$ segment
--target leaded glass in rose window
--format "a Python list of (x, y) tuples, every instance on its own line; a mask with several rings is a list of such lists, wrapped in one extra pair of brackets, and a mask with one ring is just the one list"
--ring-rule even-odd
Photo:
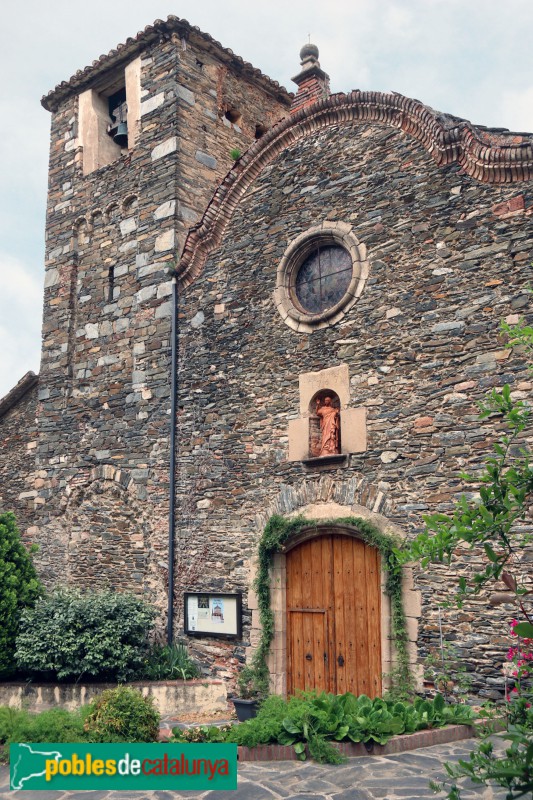
[(350, 254), (342, 247), (334, 245), (325, 245), (316, 249), (301, 265), (296, 276), (295, 285), (295, 292), (298, 302), (304, 311), (310, 314), (320, 314), (336, 305), (345, 295), (350, 285), (353, 273), (352, 260)]

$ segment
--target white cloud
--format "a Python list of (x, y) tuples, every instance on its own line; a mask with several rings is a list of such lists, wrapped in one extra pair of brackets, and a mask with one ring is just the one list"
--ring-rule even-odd
[(42, 281), (34, 276), (23, 262), (0, 251), (0, 397), (4, 396), (29, 369), (38, 372), (40, 355), (42, 300)]
[(533, 131), (533, 85), (520, 90), (508, 90), (504, 92), (501, 104), (502, 112), (502, 118), (505, 119), (505, 126), (512, 130)]

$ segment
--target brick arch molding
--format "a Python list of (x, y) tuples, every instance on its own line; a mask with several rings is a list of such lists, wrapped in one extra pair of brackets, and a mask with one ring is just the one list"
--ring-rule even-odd
[(183, 286), (190, 285), (201, 272), (209, 253), (219, 245), (229, 222), (244, 193), (268, 164), (287, 147), (319, 130), (335, 125), (374, 122), (400, 129), (415, 138), (441, 167), (457, 162), (469, 176), (482, 183), (507, 184), (533, 179), (533, 137), (521, 134), (502, 134), (479, 129), (468, 121), (436, 112), (418, 101), (395, 93), (365, 92), (357, 90), (347, 94), (339, 93), (318, 101), (281, 121), (250, 147), (229, 172), (216, 191), (201, 220), (190, 230), (176, 273)]

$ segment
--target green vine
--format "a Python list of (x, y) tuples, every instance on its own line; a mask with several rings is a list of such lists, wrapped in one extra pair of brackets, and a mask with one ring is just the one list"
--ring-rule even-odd
[(402, 566), (396, 554), (400, 544), (395, 537), (383, 533), (368, 521), (357, 517), (345, 517), (333, 520), (310, 520), (300, 516), (290, 520), (278, 515), (272, 515), (265, 528), (258, 549), (258, 572), (253, 586), (257, 594), (260, 620), (262, 628), (260, 640), (249, 665), (241, 673), (240, 685), (246, 684), (249, 692), (259, 696), (268, 695), (269, 675), (267, 660), (274, 633), (274, 615), (271, 607), (270, 574), (273, 558), (289, 538), (295, 536), (304, 528), (328, 525), (348, 525), (356, 528), (364, 542), (376, 548), (381, 554), (387, 574), (386, 591), (391, 601), (392, 631), (397, 654), (397, 665), (391, 677), (393, 688), (404, 694), (414, 694), (412, 676), (409, 662), (407, 625), (402, 600)]

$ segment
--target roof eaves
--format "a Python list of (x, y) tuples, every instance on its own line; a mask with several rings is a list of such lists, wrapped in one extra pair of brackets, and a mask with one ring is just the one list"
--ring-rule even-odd
[(55, 111), (63, 101), (73, 94), (77, 94), (107, 72), (120, 66), (140, 53), (154, 41), (168, 38), (174, 33), (193, 39), (199, 46), (216, 54), (246, 77), (289, 106), (292, 95), (281, 84), (265, 75), (258, 69), (238, 56), (230, 48), (225, 48), (215, 39), (187, 21), (172, 15), (165, 20), (157, 20), (140, 32), (133, 38), (129, 38), (107, 54), (102, 55), (90, 65), (76, 72), (70, 79), (59, 84), (41, 99), (41, 103), (46, 110)]
[(3, 416), (21, 400), (39, 381), (39, 375), (34, 373), (33, 371), (28, 371), (8, 393), (2, 398), (0, 398), (0, 418)]

